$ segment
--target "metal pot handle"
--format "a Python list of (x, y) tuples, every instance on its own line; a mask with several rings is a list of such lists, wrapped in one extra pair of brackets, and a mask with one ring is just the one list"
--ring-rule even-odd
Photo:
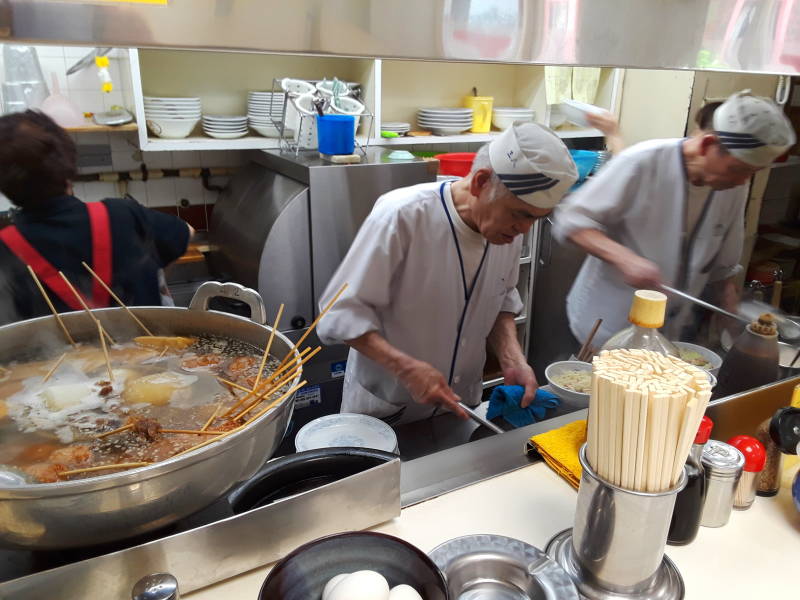
[(210, 299), (220, 297), (237, 300), (246, 303), (251, 311), (251, 320), (262, 325), (266, 324), (266, 310), (261, 296), (254, 290), (235, 283), (222, 283), (209, 281), (202, 284), (196, 291), (189, 304), (189, 309), (207, 311)]

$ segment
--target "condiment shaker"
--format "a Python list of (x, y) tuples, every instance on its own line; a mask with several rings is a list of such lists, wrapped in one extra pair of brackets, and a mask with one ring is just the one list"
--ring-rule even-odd
[(141, 578), (133, 587), (131, 594), (132, 600), (178, 600), (180, 598), (177, 579), (172, 575), (168, 573), (154, 573)]
[(770, 427), (772, 416), (761, 423), (756, 431), (755, 437), (764, 446), (766, 455), (765, 465), (758, 478), (757, 485), (757, 495), (767, 497), (775, 496), (780, 489), (783, 458), (779, 445), (770, 437)]
[(726, 443), (715, 440), (709, 440), (704, 448), (702, 456), (707, 491), (700, 524), (705, 527), (722, 527), (728, 522), (733, 506), (735, 490), (741, 475), (744, 464), (744, 457), (740, 451)]
[(695, 538), (699, 529), (706, 493), (705, 475), (702, 463), (702, 455), (703, 449), (710, 437), (713, 426), (712, 420), (705, 415), (701, 421), (692, 447), (684, 467), (687, 477), (687, 484), (677, 495), (667, 539), (667, 543), (671, 545), (683, 545), (691, 543)]
[(739, 510), (749, 509), (754, 501), (760, 474), (766, 462), (766, 451), (763, 445), (754, 437), (745, 435), (739, 435), (728, 440), (728, 444), (736, 448), (743, 454), (745, 459), (742, 475), (737, 486), (734, 499), (733, 508)]

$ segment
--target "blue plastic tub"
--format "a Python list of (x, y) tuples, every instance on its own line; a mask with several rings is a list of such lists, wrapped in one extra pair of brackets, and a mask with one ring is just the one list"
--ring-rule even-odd
[(354, 152), (355, 144), (354, 134), (355, 128), (355, 117), (350, 115), (342, 115), (335, 114), (331, 115), (317, 116), (317, 131), (319, 152), (325, 154), (334, 155), (351, 154)]
[(578, 170), (578, 179), (571, 189), (574, 189), (580, 186), (588, 177), (594, 169), (597, 163), (600, 154), (596, 151), (582, 150), (570, 150), (570, 152)]

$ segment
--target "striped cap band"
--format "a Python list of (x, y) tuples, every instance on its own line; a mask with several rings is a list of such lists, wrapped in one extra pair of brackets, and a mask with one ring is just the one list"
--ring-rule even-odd
[(729, 149), (749, 149), (762, 147), (768, 145), (749, 133), (740, 133), (725, 131), (714, 131), (723, 146)]
[(497, 173), (499, 178), (511, 192), (518, 196), (535, 192), (547, 190), (557, 185), (560, 180), (541, 174), (503, 174)]

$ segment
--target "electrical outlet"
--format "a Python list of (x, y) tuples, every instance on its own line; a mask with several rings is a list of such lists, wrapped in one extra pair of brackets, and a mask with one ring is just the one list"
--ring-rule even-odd
[(77, 163), (79, 168), (104, 167), (112, 167), (112, 161), (111, 146), (107, 144), (79, 144), (77, 147)]

